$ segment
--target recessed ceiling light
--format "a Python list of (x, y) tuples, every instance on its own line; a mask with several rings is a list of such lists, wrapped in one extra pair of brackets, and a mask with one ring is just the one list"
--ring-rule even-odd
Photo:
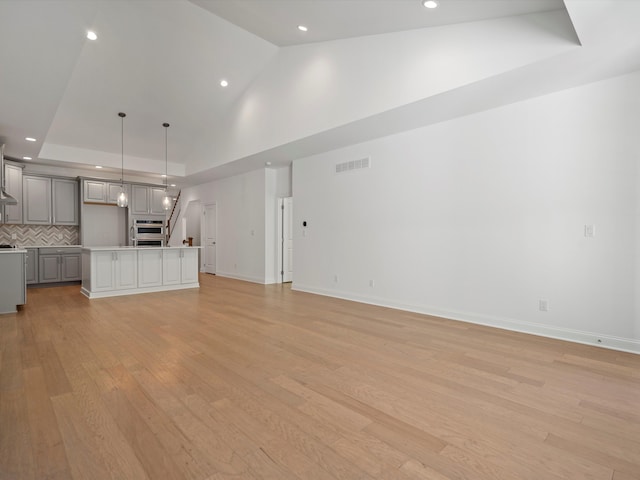
[(37, 140), (35, 138), (29, 137), (25, 137), (26, 142), (27, 141), (34, 142)]
[(24, 159), (22, 160), (32, 160), (32, 157), (26, 156), (21, 157)]
[(224, 79), (220, 81), (220, 85), (223, 87), (227, 87), (229, 84), (229, 82), (225, 79)]
[(96, 33), (92, 31), (88, 31), (86, 37), (90, 40), (95, 41), (93, 40), (97, 40), (97, 35)]
[(176, 184), (170, 184), (171, 187), (176, 187)]
[(422, 3), (424, 7), (430, 9), (434, 9), (438, 7), (438, 2), (434, 0), (424, 0)]
[(303, 25), (299, 25), (297, 26), (298, 30), (299, 30), (303, 32), (307, 32), (308, 31), (308, 27), (307, 27)]
[(98, 169), (102, 169), (103, 167), (99, 165), (96, 165), (95, 168)]

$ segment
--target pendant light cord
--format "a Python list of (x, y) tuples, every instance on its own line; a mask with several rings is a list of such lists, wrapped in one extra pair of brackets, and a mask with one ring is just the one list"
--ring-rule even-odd
[(124, 177), (124, 173), (123, 175), (124, 169), (124, 118), (126, 114), (122, 112), (121, 112), (117, 114), (120, 116), (121, 120), (121, 188), (124, 189), (123, 179)]
[(163, 123), (163, 127), (165, 128), (165, 192), (169, 191), (168, 190), (168, 127), (171, 125), (168, 123)]

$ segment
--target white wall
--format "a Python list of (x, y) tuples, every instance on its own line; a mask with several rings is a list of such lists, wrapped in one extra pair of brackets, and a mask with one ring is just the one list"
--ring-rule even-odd
[[(640, 74), (634, 74), (542, 97), (479, 114), (294, 161), (293, 168), (294, 223), (294, 288), (556, 337), (640, 352), (639, 302), (635, 280), (640, 272), (638, 243), (640, 216), (637, 127), (640, 123)], [(335, 163), (362, 158), (370, 155), (372, 168), (339, 175), (333, 174)], [(595, 224), (596, 238), (584, 238), (584, 225)], [(539, 299), (549, 300), (549, 312), (539, 312)], [(306, 237), (301, 225), (307, 220)]]
[(127, 208), (119, 208), (114, 205), (104, 205), (82, 204), (81, 209), (82, 213), (81, 218), (80, 230), (81, 236), (80, 240), (83, 246), (124, 246), (128, 244), (129, 232), (127, 224)]
[(436, 27), (281, 48), (277, 54), (234, 105), (223, 124), (209, 126), (209, 132), (195, 145), (189, 161), (188, 175), (218, 165), (258, 153), (448, 91), (580, 48), (566, 12), (557, 11)]
[(211, 182), (182, 190), (181, 198), (182, 206), (197, 200), (204, 206), (215, 203), (217, 207), (217, 264), (216, 269), (218, 275), (231, 277), (259, 283), (267, 283), (274, 274), (266, 269), (274, 261), (267, 259), (267, 248), (266, 232), (268, 227), (266, 218), (267, 206), (267, 191), (271, 192), (276, 181), (274, 170), (262, 169), (243, 174)]

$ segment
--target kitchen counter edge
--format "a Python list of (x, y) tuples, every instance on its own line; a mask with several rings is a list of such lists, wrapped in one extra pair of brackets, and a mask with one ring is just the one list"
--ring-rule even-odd
[(9, 254), (12, 253), (27, 253), (27, 250), (23, 248), (1, 248), (0, 251), (0, 253), (4, 254), (5, 253)]
[(203, 248), (200, 246), (177, 246), (155, 247), (146, 246), (144, 247), (124, 246), (120, 247), (116, 246), (106, 247), (99, 246), (101, 247), (82, 247), (82, 251), (111, 251), (124, 250), (122, 251), (131, 250), (163, 250), (186, 249), (192, 249)]

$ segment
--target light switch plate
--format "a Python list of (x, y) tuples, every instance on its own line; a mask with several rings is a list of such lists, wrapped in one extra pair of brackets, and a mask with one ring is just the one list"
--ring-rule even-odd
[(592, 238), (595, 237), (595, 225), (591, 224), (592, 225), (585, 225), (584, 228), (584, 236), (588, 238)]

